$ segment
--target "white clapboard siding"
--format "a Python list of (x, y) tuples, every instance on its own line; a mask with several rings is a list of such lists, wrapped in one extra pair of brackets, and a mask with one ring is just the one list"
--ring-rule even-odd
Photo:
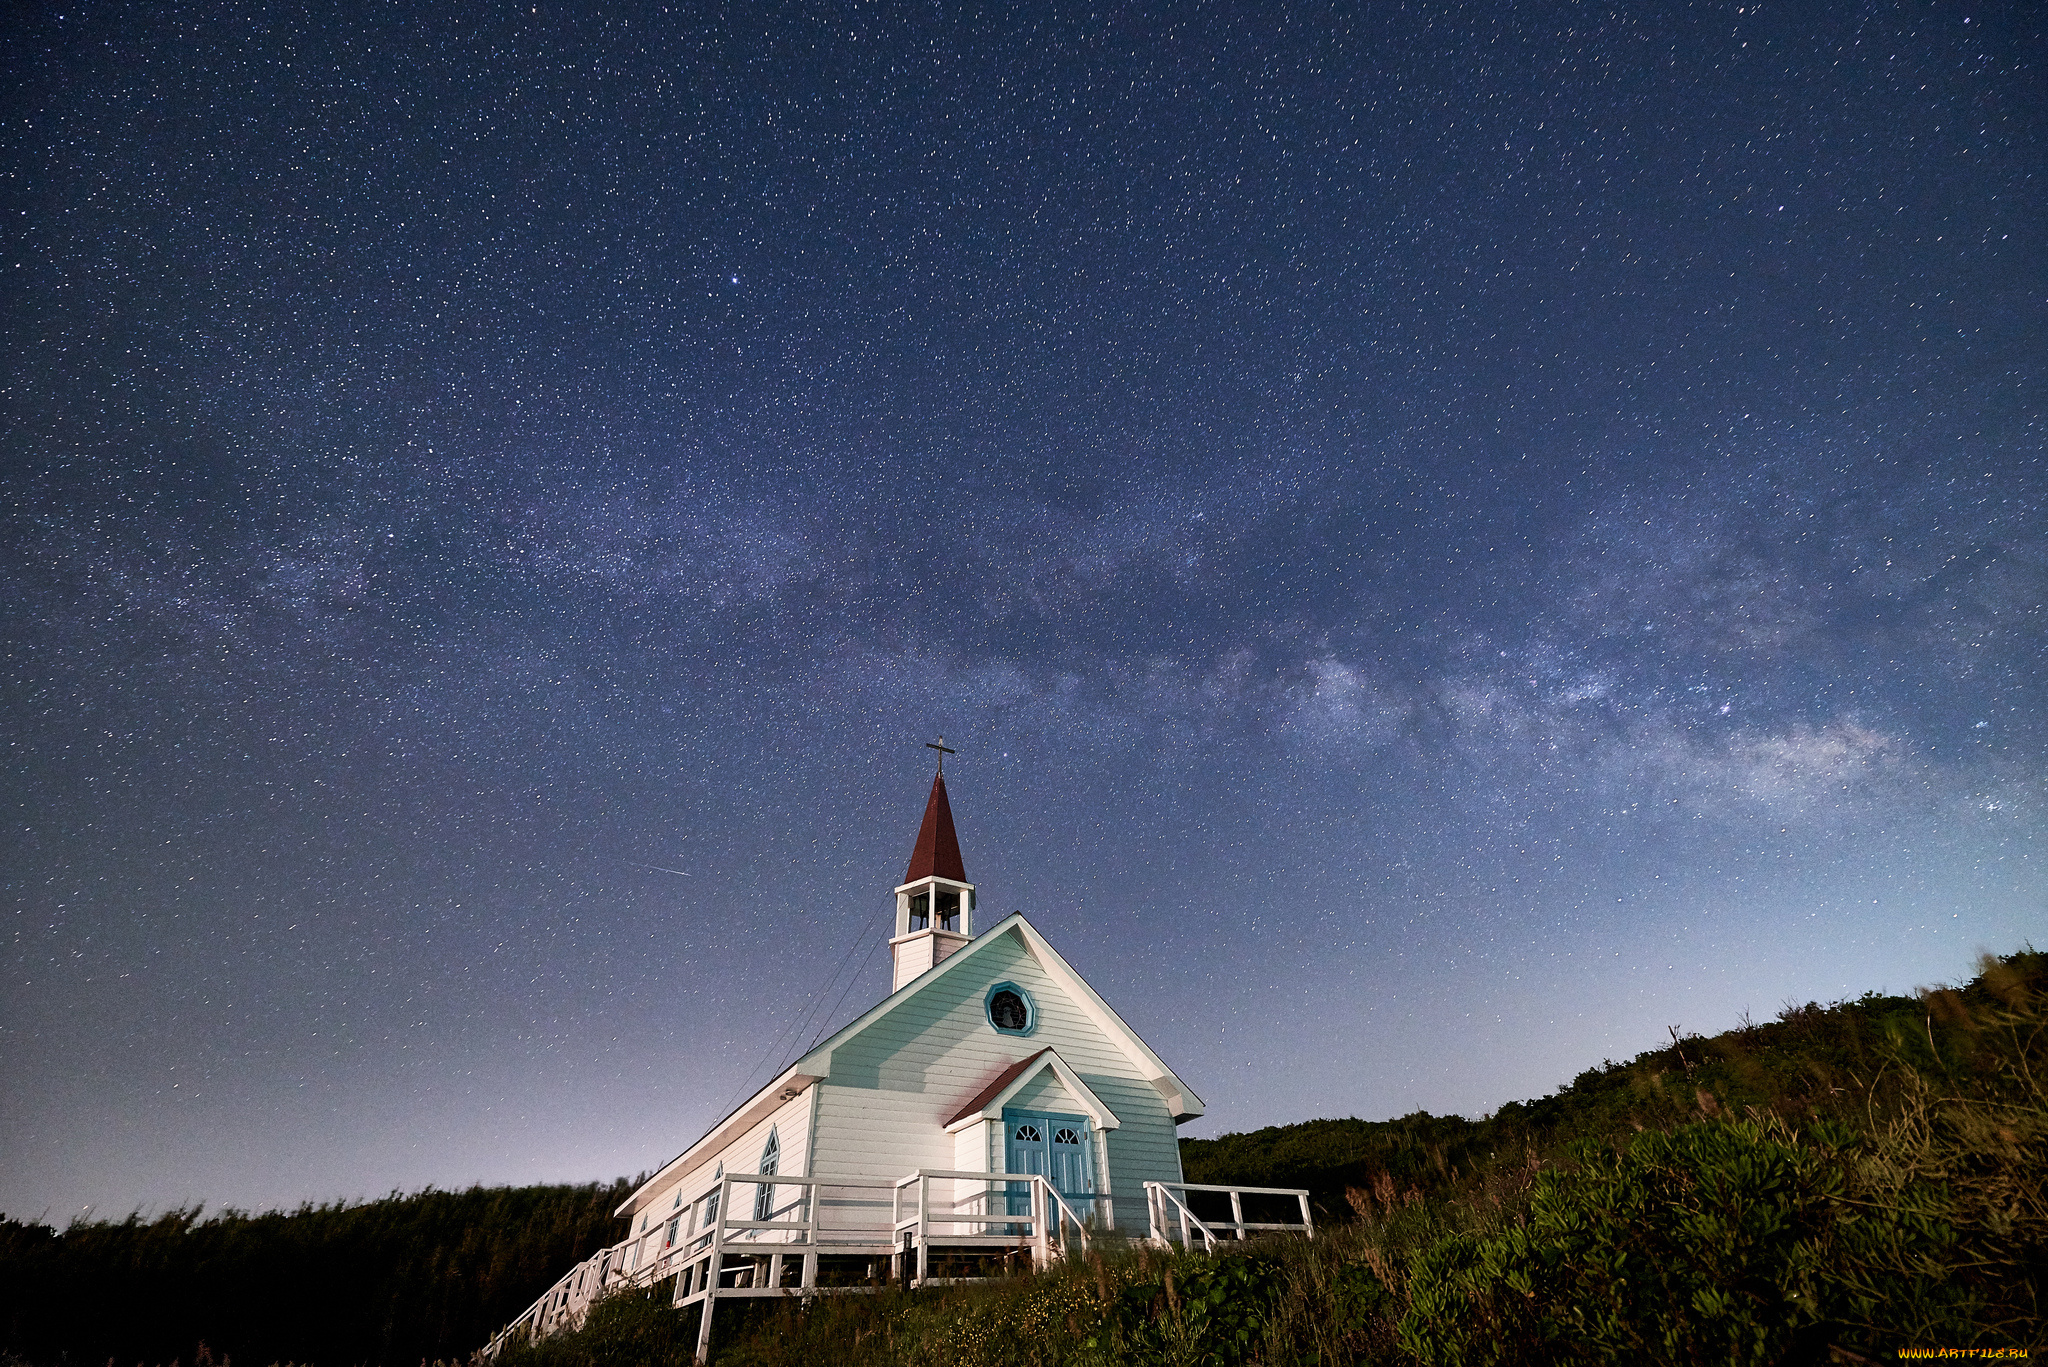
[[(917, 1167), (950, 1167), (960, 1152), (942, 1124), (1011, 1065), (1049, 1046), (1054, 1049), (1121, 1122), (1107, 1137), (1108, 1165), (1118, 1224), (1132, 1229), (1146, 1226), (1143, 1182), (1182, 1180), (1174, 1122), (1163, 1098), (1134, 1061), (1040, 965), (1016, 932), (1004, 932), (1000, 942), (980, 946), (971, 961), (922, 988), (832, 1050), (829, 1079), (817, 1086), (816, 1176), (890, 1181)], [(1007, 980), (1025, 988), (1035, 1003), (1034, 1031), (1028, 1036), (1003, 1035), (988, 1024), (983, 1004), (990, 985)], [(987, 1143), (991, 1164), (1001, 1161), (999, 1144), (992, 1136)]]

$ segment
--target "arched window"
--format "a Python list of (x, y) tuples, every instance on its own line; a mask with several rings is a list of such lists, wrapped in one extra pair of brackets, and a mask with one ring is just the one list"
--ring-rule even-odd
[(723, 1175), (722, 1160), (716, 1167), (712, 1189), (705, 1199), (703, 1217), (699, 1229), (709, 1230), (717, 1221), (721, 1188), (719, 1182)]
[[(764, 1147), (758, 1169), (761, 1174), (773, 1175), (778, 1172), (780, 1149), (778, 1129), (772, 1128)], [(774, 1188), (772, 1184), (756, 1184), (756, 1191), (754, 1219), (764, 1221), (771, 1219)]]

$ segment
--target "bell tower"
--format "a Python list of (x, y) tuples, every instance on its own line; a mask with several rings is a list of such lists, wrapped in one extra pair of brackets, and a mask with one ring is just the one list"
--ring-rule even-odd
[(976, 902), (974, 885), (967, 881), (943, 776), (943, 757), (953, 751), (943, 746), (943, 736), (937, 744), (926, 744), (939, 752), (939, 763), (904, 882), (895, 889), (896, 905), (895, 932), (890, 941), (893, 962), (892, 991), (897, 990), (959, 949), (973, 937), (972, 920)]

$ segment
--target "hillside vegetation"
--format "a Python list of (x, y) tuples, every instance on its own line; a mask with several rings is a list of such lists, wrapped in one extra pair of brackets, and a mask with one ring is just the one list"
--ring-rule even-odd
[[(1329, 1224), (1316, 1239), (1253, 1243), (1211, 1259), (1108, 1244), (1047, 1274), (984, 1285), (720, 1309), (713, 1357), (720, 1367), (784, 1367), (827, 1362), (855, 1367), (1295, 1367), (1370, 1364), (1466, 1367), (1580, 1363), (1767, 1364), (1891, 1362), (1910, 1350), (1972, 1348), (2013, 1361), (2048, 1351), (2040, 1311), (2048, 1290), (2048, 1014), (2048, 955), (2029, 952), (1992, 961), (1964, 988), (1799, 1008), (1712, 1038), (1682, 1037), (1634, 1060), (1588, 1071), (1553, 1097), (1507, 1106), (1485, 1121), (1415, 1115), (1389, 1122), (1321, 1121), (1183, 1145), (1189, 1181), (1309, 1187)], [(588, 1329), (506, 1353), (499, 1367), (575, 1367), (686, 1362), (694, 1315), (666, 1309), (660, 1293), (601, 1303)]]
[[(1872, 994), (1830, 1006), (1790, 1006), (1771, 1022), (1751, 1023), (1713, 1037), (1675, 1036), (1670, 1046), (1588, 1070), (1549, 1098), (1507, 1104), (1485, 1121), (1418, 1113), (1391, 1121), (1319, 1120), (1181, 1144), (1186, 1181), (1309, 1188), (1321, 1218), (1348, 1219), (1346, 1191), (1385, 1185), (1432, 1194), (1458, 1186), (1463, 1177), (1517, 1166), (1533, 1146), (1540, 1155), (1577, 1141), (1612, 1141), (1645, 1129), (1668, 1129), (1705, 1119), (1763, 1111), (1794, 1124), (1821, 1117), (1861, 1124), (1877, 1109), (1894, 1108), (1911, 1083), (1899, 1067), (1948, 1069), (1969, 1053), (1972, 1015), (1996, 1004), (1992, 982), (2039, 972), (2039, 955), (2008, 958), (1962, 988), (1909, 997)], [(1929, 1024), (1943, 1043), (1940, 1060), (1928, 1052)]]
[[(1209, 1259), (1110, 1242), (1046, 1274), (981, 1285), (720, 1307), (714, 1357), (724, 1366), (1115, 1367), (1254, 1364), (1775, 1363), (1892, 1361), (1914, 1347), (2043, 1351), (2041, 1306), (2048, 1293), (2048, 1014), (2048, 955), (2028, 952), (1991, 961), (1963, 988), (1801, 1007), (1711, 1038), (1683, 1037), (1626, 1063), (1604, 1063), (1546, 1099), (1509, 1105), (1482, 1122), (1420, 1114), (1391, 1121), (1326, 1120), (1183, 1144), (1188, 1180), (1310, 1188), (1323, 1226), (1317, 1239), (1252, 1244)], [(201, 1341), (213, 1358), (340, 1367), (461, 1359), (587, 1252), (618, 1237), (609, 1213), (629, 1187), (616, 1185), (439, 1192), (261, 1216), (176, 1212), (160, 1219), (47, 1227), (0, 1223), (0, 1348), (34, 1364), (193, 1363)], [(592, 1367), (686, 1363), (696, 1325), (658, 1290), (602, 1301), (583, 1330), (507, 1352), (498, 1367)]]

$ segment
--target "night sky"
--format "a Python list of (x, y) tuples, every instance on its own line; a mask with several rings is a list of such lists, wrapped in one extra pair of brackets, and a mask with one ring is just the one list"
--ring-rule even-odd
[(937, 734), (983, 923), (1022, 910), (1208, 1103), (1201, 1136), (1328, 1115), (1480, 1114), (1666, 1040), (1802, 1003), (1967, 977), (1977, 953), (2048, 942), (2047, 83), (2040, 7), (1969, 3), (1387, 4), (1342, 8), (821, 5), (800, 9), (88, 3), (11, 10), (0, 73), (0, 594), (6, 933), (0, 1011), (0, 1211), (55, 1220), (198, 1200), (253, 1208), (439, 1184), (607, 1178), (665, 1161), (815, 1036), (886, 993), (888, 916), (924, 803)]

